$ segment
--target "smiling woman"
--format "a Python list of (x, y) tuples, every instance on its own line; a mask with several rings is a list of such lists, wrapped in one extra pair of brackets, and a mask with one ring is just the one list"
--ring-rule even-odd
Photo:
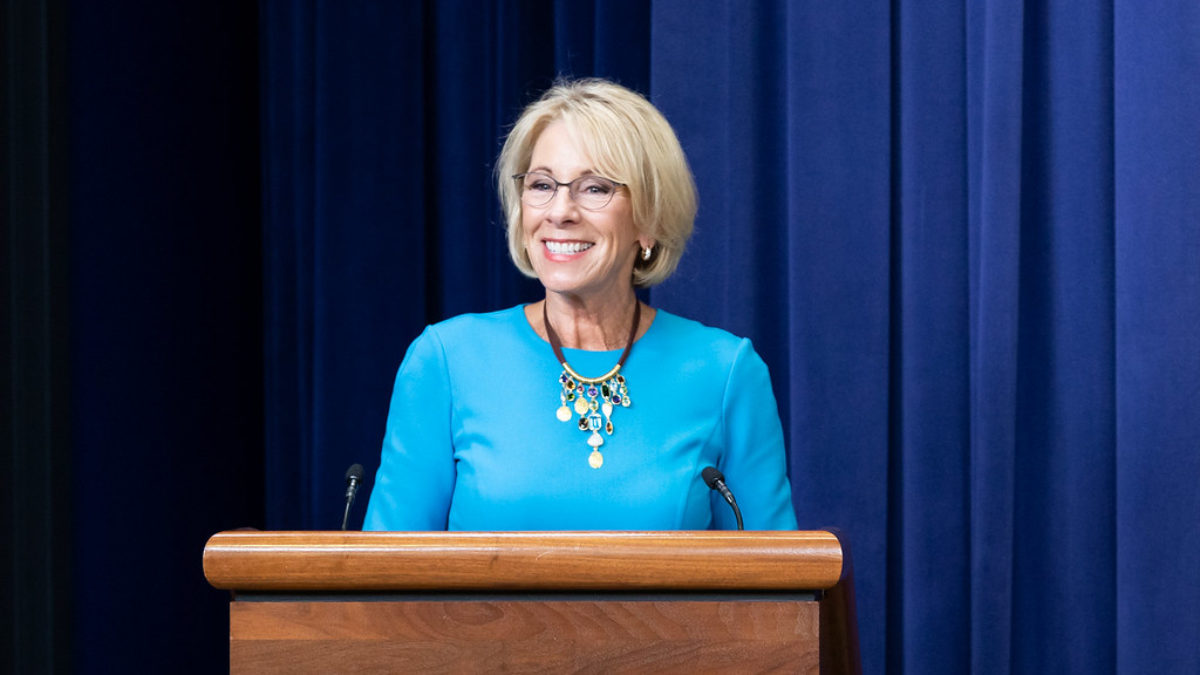
[(700, 477), (705, 467), (718, 466), (739, 496), (749, 529), (795, 529), (781, 427), (767, 369), (748, 340), (641, 304), (633, 289), (659, 283), (674, 272), (692, 230), (696, 200), (692, 176), (675, 134), (665, 119), (643, 96), (605, 80), (583, 80), (558, 84), (525, 110), (509, 135), (498, 161), (500, 197), (506, 213), (510, 254), (520, 271), (541, 281), (546, 297), (537, 302), (489, 314), (465, 315), (428, 327), (409, 349), (397, 375), (379, 468), (364, 527), (376, 530), (708, 529), (733, 527), (733, 515)]

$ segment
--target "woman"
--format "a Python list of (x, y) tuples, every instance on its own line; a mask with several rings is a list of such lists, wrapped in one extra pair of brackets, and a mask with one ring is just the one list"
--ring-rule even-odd
[(662, 115), (640, 95), (605, 80), (583, 80), (556, 85), (523, 112), (507, 139), (498, 161), (499, 193), (507, 217), (509, 251), (518, 269), (545, 285), (544, 300), (489, 314), (460, 316), (427, 328), (410, 347), (397, 375), (379, 468), (363, 528), (370, 530), (440, 530), (732, 529), (731, 509), (700, 479), (703, 468), (718, 466), (738, 498), (748, 529), (795, 529), (781, 428), (766, 367), (748, 341), (639, 303), (634, 288), (654, 285), (673, 273), (692, 228), (696, 200), (692, 178), (678, 140)]

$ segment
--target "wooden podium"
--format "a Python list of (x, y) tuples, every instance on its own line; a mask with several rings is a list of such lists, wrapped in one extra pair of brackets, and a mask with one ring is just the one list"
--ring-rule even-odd
[(230, 590), (230, 658), (231, 672), (708, 672), (712, 670), (859, 673), (852, 591), (840, 542), (831, 532), (697, 532), (396, 533), (231, 531), (215, 534), (204, 548), (204, 573), (213, 587)]

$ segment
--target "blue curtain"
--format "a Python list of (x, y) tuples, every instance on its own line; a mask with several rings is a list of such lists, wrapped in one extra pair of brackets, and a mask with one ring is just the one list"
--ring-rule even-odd
[[(51, 25), (67, 14), (66, 24), (50, 31), (49, 63), (61, 55), (67, 91), (50, 98), (50, 119), (64, 132), (52, 141), (67, 148), (65, 162), (50, 167), (68, 186), (44, 206), (70, 221), (65, 236), (66, 257), (39, 261), (54, 273), (39, 284), (69, 276), (68, 288), (52, 287), (64, 302), (50, 324), (70, 327), (69, 364), (69, 400), (58, 387), (40, 391), (21, 380), (24, 395), (69, 408), (69, 427), (54, 430), (70, 441), (70, 465), (60, 465), (48, 451), (44, 466), (69, 482), (69, 526), (46, 533), (70, 553), (71, 579), (40, 596), (23, 578), (5, 579), (48, 603), (35, 611), (69, 616), (70, 633), (41, 634), (28, 607), (0, 601), (20, 631), (0, 647), (0, 672), (145, 673), (218, 672), (228, 669), (228, 595), (209, 586), (200, 568), (204, 542), (216, 531), (263, 523), (261, 249), (259, 231), (259, 122), (256, 109), (258, 13), (244, 2), (166, 3), (114, 0), (110, 2), (22, 3), (23, 11), (43, 15)], [(30, 653), (21, 640), (52, 647), (71, 646), (47, 662), (11, 661), (10, 656)], [(61, 513), (38, 513), (36, 504), (19, 503), (8, 493), (13, 515), (33, 524)], [(3, 555), (33, 560), (38, 552), (14, 537)], [(23, 476), (34, 490), (51, 490), (53, 484)], [(7, 153), (11, 127), (0, 133)], [(49, 602), (69, 596), (69, 608)], [(20, 323), (3, 327), (19, 337)], [(24, 178), (11, 184), (25, 192)], [(55, 45), (53, 32), (65, 32)]]
[(854, 544), (864, 665), (868, 673), (1200, 672), (1200, 227), (1200, 4), (1181, 0), (1138, 6), (1084, 0), (862, 3), (677, 1), (347, 3), (265, 0), (262, 6), (268, 526), (332, 529), (340, 518), (341, 471), (354, 460), (374, 469), (394, 368), (423, 325), (465, 311), (487, 311), (538, 298), (539, 286), (519, 277), (507, 261), (490, 171), (507, 123), (558, 74), (606, 76), (647, 93), (674, 124), (691, 161), (702, 198), (694, 241), (677, 275), (648, 294), (652, 304), (751, 337), (771, 368), (788, 438), (795, 505), (803, 528), (841, 527)]

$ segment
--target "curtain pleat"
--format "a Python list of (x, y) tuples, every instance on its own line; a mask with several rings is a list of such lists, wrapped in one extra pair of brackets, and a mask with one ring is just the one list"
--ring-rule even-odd
[(771, 369), (788, 440), (795, 505), (803, 528), (840, 527), (854, 543), (864, 670), (891, 673), (1200, 672), (1200, 576), (1200, 312), (1200, 89), (1200, 9), (1186, 2), (1160, 3), (1151, 11), (1097, 2), (860, 3), (684, 1), (338, 3), (264, 0), (262, 36), (269, 526), (329, 529), (340, 515), (341, 471), (354, 460), (374, 468), (395, 366), (423, 325), (460, 313), (491, 310), (540, 297), (540, 287), (511, 269), (491, 171), (504, 134), (521, 108), (559, 75), (609, 77), (647, 93), (673, 124), (690, 159), (701, 197), (695, 236), (676, 276), (648, 293), (652, 304), (751, 337)]
[(890, 445), (887, 624), (889, 670), (923, 672), (934, 653), (943, 672), (971, 672), (972, 605), (970, 477), (971, 399), (968, 186), (964, 170), (967, 156), (966, 58), (948, 59), (947, 54), (965, 54), (965, 7), (949, 3), (926, 3), (899, 6), (893, 19), (892, 238)]
[(968, 196), (967, 230), (968, 240), (968, 357), (970, 442), (967, 448), (970, 530), (971, 672), (1010, 673), (1014, 661), (1013, 627), (1016, 619), (1013, 600), (1020, 587), (1014, 577), (1015, 513), (1018, 490), (1015, 462), (1017, 426), (1016, 414), (1020, 277), (1021, 144), (1024, 6), (1004, 3), (976, 3), (967, 7), (966, 46), (966, 86), (967, 164), (964, 171)]
[(1200, 579), (1194, 562), (1200, 559), (1200, 364), (1200, 182), (1200, 88), (1189, 84), (1200, 80), (1200, 4), (1177, 0), (1144, 7), (1119, 2), (1114, 5), (1114, 151), (1116, 435), (1116, 606), (1117, 662), (1120, 672), (1200, 672)]

